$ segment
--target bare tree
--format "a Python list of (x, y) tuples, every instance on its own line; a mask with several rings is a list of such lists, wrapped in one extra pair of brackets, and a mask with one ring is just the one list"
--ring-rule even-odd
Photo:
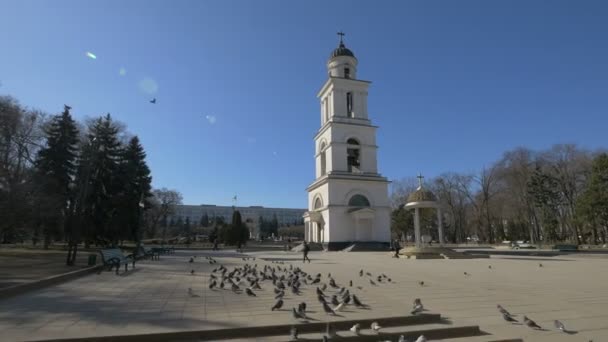
[[(176, 190), (170, 190), (166, 188), (152, 190), (154, 195), (150, 200), (152, 207), (146, 213), (147, 217), (146, 220), (149, 231), (155, 233), (161, 221), (166, 221), (168, 217), (174, 214), (176, 205), (182, 204), (183, 197), (182, 197), (181, 193)], [(163, 240), (166, 236), (167, 227), (165, 224), (162, 228), (162, 234)]]
[(467, 208), (471, 205), (467, 195), (470, 191), (470, 184), (472, 180), (472, 176), (453, 173), (445, 173), (435, 179), (433, 183), (434, 191), (441, 206), (446, 209), (446, 213), (448, 226), (446, 230), (447, 236), (451, 241), (456, 243), (465, 241), (468, 234), (468, 221)]

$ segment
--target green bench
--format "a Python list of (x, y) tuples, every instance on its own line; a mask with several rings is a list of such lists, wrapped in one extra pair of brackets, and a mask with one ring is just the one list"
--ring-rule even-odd
[(116, 266), (116, 274), (118, 274), (120, 266), (124, 263), (125, 269), (125, 273), (128, 269), (128, 264), (132, 263), (133, 269), (135, 265), (135, 258), (132, 253), (127, 255), (123, 254), (122, 250), (118, 248), (108, 248), (100, 250), (101, 255), (103, 264), (108, 267), (110, 271)]
[(160, 252), (157, 251), (150, 247), (145, 246), (142, 244), (138, 246), (136, 250), (136, 254), (137, 258), (142, 258), (146, 259), (148, 258), (159, 260), (160, 256)]
[(557, 244), (559, 245), (554, 245), (552, 249), (562, 251), (578, 251), (578, 245), (574, 244)]

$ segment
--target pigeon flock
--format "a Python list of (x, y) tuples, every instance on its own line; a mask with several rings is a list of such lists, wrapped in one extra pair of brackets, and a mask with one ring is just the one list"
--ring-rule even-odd
[[(257, 291), (264, 291), (262, 284), (268, 287), (272, 286), (272, 290), (274, 294), (274, 303), (269, 306), (271, 311), (288, 311), (295, 323), (319, 321), (308, 314), (316, 311), (311, 311), (308, 303), (298, 298), (305, 291), (315, 291), (318, 305), (327, 316), (340, 316), (346, 307), (360, 309), (370, 309), (369, 305), (365, 304), (354, 292), (352, 279), (342, 285), (329, 273), (324, 277), (321, 273), (313, 274), (308, 273), (299, 267), (295, 267), (291, 264), (285, 265), (284, 261), (272, 261), (272, 265), (259, 266), (255, 257), (243, 257), (244, 264), (229, 269), (223, 265), (214, 268), (209, 275), (208, 288), (213, 291), (220, 290), (230, 291), (236, 295), (244, 294), (249, 297), (258, 297)], [(358, 273), (359, 278), (366, 278), (372, 288), (395, 282), (385, 274), (375, 275), (362, 269)], [(498, 310), (506, 322), (513, 324), (522, 324), (508, 311), (500, 305), (496, 305)], [(423, 313), (425, 309), (420, 298), (416, 298), (409, 314), (416, 315)], [(328, 321), (322, 340), (327, 342), (338, 335)], [(545, 330), (535, 322), (527, 316), (523, 316), (522, 322), (531, 329)], [(360, 323), (356, 323), (349, 330), (351, 336), (360, 336), (362, 327)], [(290, 341), (298, 341), (298, 332), (297, 326), (292, 326), (289, 332)], [(402, 334), (397, 341), (402, 342), (420, 342), (427, 341), (426, 337), (421, 335), (414, 341), (408, 340)], [(554, 320), (555, 328), (564, 333), (576, 333), (567, 330), (562, 322)], [(380, 334), (382, 327), (378, 322), (373, 322), (369, 328), (374, 334)], [(204, 256), (209, 264), (217, 264), (217, 260), (209, 256)], [(192, 289), (188, 287), (188, 296), (193, 297), (199, 297)], [(187, 262), (194, 263), (196, 256), (191, 256)], [(418, 281), (420, 287), (429, 286), (423, 281)], [(464, 272), (465, 277), (471, 277), (470, 273)], [(196, 270), (192, 269), (190, 274), (194, 275)], [(362, 286), (356, 288), (362, 290)]]

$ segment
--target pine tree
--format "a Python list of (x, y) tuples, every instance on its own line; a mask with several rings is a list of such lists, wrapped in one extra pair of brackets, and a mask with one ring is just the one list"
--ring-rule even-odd
[(118, 173), (115, 178), (117, 194), (113, 200), (114, 206), (117, 210), (113, 226), (117, 228), (112, 234), (118, 237), (138, 241), (141, 237), (141, 224), (144, 210), (150, 206), (147, 202), (147, 199), (153, 196), (151, 192), (151, 181), (150, 170), (145, 161), (146, 153), (141, 145), (137, 136), (131, 138), (127, 146), (122, 150), (120, 164), (118, 169)]
[[(590, 228), (595, 241), (601, 240), (606, 244), (608, 224), (608, 154), (602, 153), (596, 157), (593, 161), (591, 173), (585, 190), (578, 201), (576, 213), (578, 217), (586, 222)], [(598, 234), (598, 226), (601, 230)]]
[(78, 131), (76, 124), (69, 112), (70, 108), (66, 105), (62, 114), (55, 116), (44, 131), (46, 138), (46, 145), (38, 153), (35, 165), (36, 180), (39, 185), (39, 194), (37, 204), (39, 220), (44, 226), (45, 248), (48, 248), (52, 234), (56, 234), (60, 231), (68, 213), (68, 201), (70, 197), (70, 188), (76, 169), (75, 163), (77, 155)]
[(118, 128), (112, 121), (110, 114), (95, 121), (89, 129), (86, 142), (83, 146), (80, 154), (77, 181), (79, 188), (79, 195), (77, 199), (82, 220), (79, 224), (85, 228), (84, 237), (87, 242), (100, 242), (106, 244), (116, 244), (120, 237), (112, 227), (112, 221), (115, 217), (117, 209), (114, 205), (116, 197), (120, 192), (122, 184), (117, 177), (122, 154), (122, 147), (118, 138)]

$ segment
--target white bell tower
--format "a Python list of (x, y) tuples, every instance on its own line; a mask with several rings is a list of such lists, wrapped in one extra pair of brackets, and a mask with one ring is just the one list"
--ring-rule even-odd
[(316, 180), (308, 187), (308, 212), (304, 215), (305, 223), (305, 239), (310, 242), (322, 243), (328, 250), (337, 250), (345, 248), (354, 243), (361, 247), (377, 248), (388, 244), (390, 240), (390, 205), (388, 197), (388, 181), (378, 173), (377, 163), (376, 126), (372, 125), (368, 117), (367, 104), (368, 89), (370, 82), (357, 79), (357, 68), (358, 62), (352, 51), (345, 47), (343, 40), (344, 33), (339, 32), (340, 39), (339, 46), (333, 51), (327, 64), (328, 79), (317, 94), (321, 104), (321, 126), (315, 137)]

